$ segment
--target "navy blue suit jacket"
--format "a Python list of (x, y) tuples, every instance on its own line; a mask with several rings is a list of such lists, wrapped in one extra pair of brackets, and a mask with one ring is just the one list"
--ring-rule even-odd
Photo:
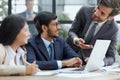
[(57, 60), (63, 60), (71, 58), (78, 56), (78, 54), (73, 51), (71, 47), (70, 49), (70, 46), (66, 43), (64, 39), (60, 38), (60, 37), (53, 39), (54, 41), (54, 46), (55, 54), (54, 52), (55, 56), (54, 54), (54, 60), (51, 61), (49, 58), (48, 52), (46, 47), (45, 46), (45, 45), (42, 39), (38, 36), (34, 37), (30, 39), (29, 40), (27, 46), (26, 44), (27, 53), (28, 51), (27, 56), (27, 61), (31, 63), (34, 61), (36, 61), (37, 65), (38, 63), (39, 68), (43, 70), (54, 69), (58, 69)]

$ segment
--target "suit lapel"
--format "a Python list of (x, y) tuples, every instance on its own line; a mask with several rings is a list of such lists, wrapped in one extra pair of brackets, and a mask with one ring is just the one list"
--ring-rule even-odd
[(58, 40), (54, 40), (54, 48), (55, 52), (54, 55), (54, 59), (57, 59), (58, 55), (59, 57), (59, 53), (60, 51), (59, 52), (60, 48), (58, 45), (60, 44), (56, 41)]
[(96, 40), (97, 39), (103, 39), (99, 37), (103, 35), (101, 34), (104, 34), (107, 30), (111, 22), (112, 21), (108, 21), (106, 22), (105, 22), (98, 32), (96, 34), (93, 39), (92, 39), (90, 43), (94, 43)]
[(3, 58), (4, 57), (3, 63), (8, 65), (10, 62), (10, 57), (7, 50), (6, 46), (4, 46), (5, 52), (2, 54), (4, 54)]
[(26, 61), (27, 63), (26, 58), (26, 51), (24, 54), (23, 53), (21, 57), (24, 65), (27, 64)]
[(100, 35), (104, 34), (105, 30), (106, 32), (107, 30), (109, 26), (108, 26), (110, 23), (110, 21), (107, 21), (107, 22), (103, 24), (103, 25), (97, 33), (96, 32), (95, 38)]
[[(86, 23), (85, 27), (83, 31), (82, 36), (86, 37), (85, 36), (85, 35), (87, 31), (88, 30), (90, 25), (92, 21), (92, 18), (90, 17), (88, 17)], [(88, 16), (92, 16), (92, 13), (91, 13), (89, 14), (88, 15)]]
[(41, 53), (47, 60), (49, 60), (49, 55), (44, 43), (42, 39), (38, 37), (37, 37), (36, 41), (38, 45), (37, 46), (40, 51), (38, 52), (42, 52)]

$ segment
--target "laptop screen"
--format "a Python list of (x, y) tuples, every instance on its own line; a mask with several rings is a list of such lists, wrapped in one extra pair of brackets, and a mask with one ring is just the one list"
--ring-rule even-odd
[(96, 70), (103, 66), (104, 66), (104, 61), (103, 60), (105, 57), (105, 55), (107, 51), (110, 44), (111, 40), (96, 40), (95, 44), (92, 50), (91, 54), (87, 63), (85, 67), (84, 71), (88, 71), (86, 72)]

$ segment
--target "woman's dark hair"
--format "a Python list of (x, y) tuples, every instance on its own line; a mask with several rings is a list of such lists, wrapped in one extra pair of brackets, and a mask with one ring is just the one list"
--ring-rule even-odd
[(44, 11), (39, 13), (38, 13), (34, 19), (34, 22), (36, 26), (38, 32), (40, 35), (43, 31), (41, 27), (43, 26), (41, 25), (45, 25), (48, 26), (52, 20), (54, 20), (58, 17), (56, 15), (50, 12)]
[(99, 2), (98, 3), (103, 5), (107, 7), (113, 8), (113, 11), (108, 15), (110, 16), (114, 16), (120, 13), (120, 0), (99, 0)]
[(0, 28), (0, 43), (2, 43), (4, 45), (11, 45), (14, 41), (16, 37), (19, 33), (22, 28), (24, 27), (26, 20), (26, 19), (19, 15), (10, 15), (6, 17), (2, 22)]

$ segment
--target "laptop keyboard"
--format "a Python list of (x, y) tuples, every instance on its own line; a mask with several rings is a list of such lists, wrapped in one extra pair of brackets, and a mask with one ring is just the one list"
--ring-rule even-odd
[(72, 70), (73, 71), (83, 71), (85, 69), (85, 65), (82, 66), (82, 67)]
[(74, 74), (72, 73), (77, 74), (86, 73), (84, 72), (85, 66), (85, 65), (80, 68), (78, 68), (68, 71), (62, 71), (59, 73), (65, 73)]

